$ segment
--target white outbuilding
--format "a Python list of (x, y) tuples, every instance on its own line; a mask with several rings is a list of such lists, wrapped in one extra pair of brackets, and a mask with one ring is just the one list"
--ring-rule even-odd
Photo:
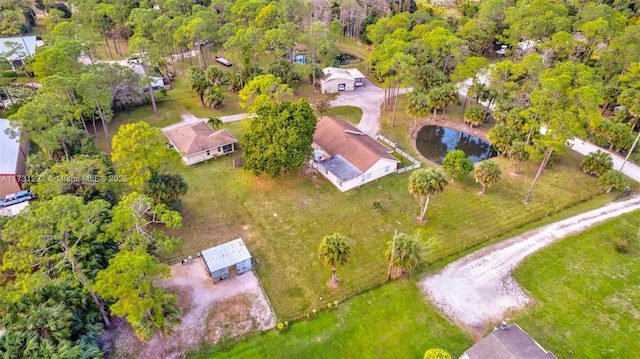
[(346, 91), (354, 91), (356, 87), (364, 86), (364, 80), (365, 76), (357, 69), (353, 68), (349, 69), (345, 69), (333, 67), (327, 67), (322, 70), (324, 76), (319, 81), (321, 88), (321, 92), (324, 94), (334, 93)]

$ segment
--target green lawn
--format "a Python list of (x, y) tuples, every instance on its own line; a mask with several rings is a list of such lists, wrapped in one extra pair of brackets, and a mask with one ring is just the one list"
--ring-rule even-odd
[(438, 347), (445, 349), (457, 357), (472, 344), (470, 337), (438, 315), (432, 306), (426, 302), (413, 281), (399, 281), (367, 292), (340, 303), (337, 309), (321, 312), (317, 316), (310, 314), (311, 320), (305, 319), (290, 326), (288, 331), (280, 333), (274, 330), (255, 335), (235, 344), (227, 343), (202, 350), (215, 349), (214, 353), (193, 355), (191, 359), (236, 358), (421, 358), (427, 349)]
[(513, 319), (547, 349), (552, 351), (559, 358), (640, 358), (640, 274), (640, 239), (636, 234), (635, 243), (628, 254), (620, 254), (613, 249), (612, 238), (616, 232), (616, 225), (624, 218), (640, 219), (640, 213), (636, 212), (567, 239), (542, 250), (528, 258), (514, 273), (515, 277), (535, 298), (535, 304), (523, 313), (516, 314)]
[(357, 125), (360, 121), (362, 117), (363, 112), (360, 108), (356, 107), (348, 106), (339, 106), (330, 108), (325, 115), (338, 119), (346, 121), (352, 124)]

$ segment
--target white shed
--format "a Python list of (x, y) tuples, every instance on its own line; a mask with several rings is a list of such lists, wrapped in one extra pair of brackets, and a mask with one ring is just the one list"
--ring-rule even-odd
[(323, 94), (334, 93), (345, 91), (354, 91), (356, 87), (364, 86), (364, 75), (357, 69), (353, 68), (349, 69), (345, 69), (333, 67), (327, 67), (322, 70), (324, 76), (319, 81), (321, 87), (321, 91)]
[(201, 252), (201, 255), (204, 260), (210, 274), (215, 282), (231, 277), (231, 273), (241, 274), (252, 269), (251, 256), (242, 239), (238, 238), (229, 242), (208, 249)]

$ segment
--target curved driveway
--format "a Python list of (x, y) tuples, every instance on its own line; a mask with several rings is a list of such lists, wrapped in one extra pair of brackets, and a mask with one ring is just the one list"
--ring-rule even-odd
[[(363, 113), (360, 123), (356, 126), (363, 132), (373, 137), (378, 133), (379, 125), (380, 109), (384, 101), (384, 90), (372, 84), (366, 77), (364, 81), (364, 86), (358, 87), (353, 91), (339, 93), (338, 97), (330, 102), (331, 107), (342, 106), (351, 106), (361, 108)], [(399, 94), (403, 94), (412, 90), (410, 89), (401, 89)]]
[(528, 232), (472, 253), (447, 265), (441, 272), (424, 278), (419, 284), (425, 294), (450, 318), (455, 322), (463, 324), (481, 336), (486, 325), (501, 321), (509, 310), (520, 308), (529, 302), (528, 296), (510, 274), (524, 258), (538, 250), (565, 237), (581, 232), (590, 227), (628, 212), (640, 209), (640, 197), (634, 197), (625, 201), (614, 202), (602, 207)]

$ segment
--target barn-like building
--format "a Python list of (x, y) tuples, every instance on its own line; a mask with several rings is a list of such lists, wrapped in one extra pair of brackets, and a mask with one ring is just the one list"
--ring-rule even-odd
[(241, 274), (252, 269), (251, 256), (242, 239), (242, 237), (209, 249), (200, 252), (201, 257), (203, 258), (209, 272), (215, 282), (228, 278), (233, 274)]

